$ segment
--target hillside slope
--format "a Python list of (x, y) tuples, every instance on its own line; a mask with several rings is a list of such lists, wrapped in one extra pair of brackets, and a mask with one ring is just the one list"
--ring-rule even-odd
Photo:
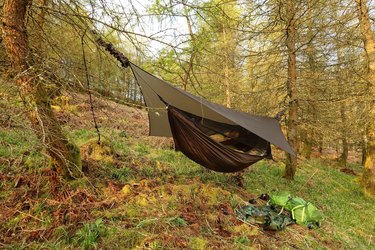
[[(65, 94), (54, 101), (54, 108), (67, 133), (81, 148), (85, 177), (68, 183), (58, 177), (49, 167), (49, 161), (32, 132), (22, 111), (22, 102), (16, 98), (16, 89), (4, 82), (0, 87), (0, 248), (11, 249), (72, 249), (76, 248), (131, 249), (375, 249), (375, 200), (363, 196), (356, 176), (343, 173), (319, 159), (302, 162), (295, 181), (290, 183), (282, 178), (283, 163), (279, 162), (261, 161), (244, 172), (244, 187), (240, 187), (234, 175), (211, 172), (190, 161), (182, 154), (174, 152), (172, 140), (164, 138), (148, 137), (147, 115), (145, 111), (98, 98), (94, 98), (95, 113), (102, 137), (102, 146), (98, 146), (87, 96), (79, 93)], [(325, 218), (321, 228), (313, 230), (297, 225), (290, 226), (279, 232), (267, 232), (255, 225), (247, 225), (236, 219), (234, 209), (263, 193), (268, 193), (275, 190), (282, 191), (287, 190), (315, 204), (324, 214)], [(362, 167), (353, 165), (353, 173), (359, 173)]]

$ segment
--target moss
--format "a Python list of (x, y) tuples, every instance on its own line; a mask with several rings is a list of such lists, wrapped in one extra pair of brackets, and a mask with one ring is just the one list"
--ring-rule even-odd
[(140, 246), (144, 238), (145, 237), (136, 230), (124, 230), (121, 234), (121, 240), (123, 244), (120, 245), (122, 245), (124, 249), (132, 249), (138, 247), (136, 246)]
[(231, 193), (220, 188), (211, 186), (209, 185), (203, 185), (200, 191), (201, 194), (205, 200), (206, 204), (210, 206), (216, 205), (225, 199), (229, 198)]
[(133, 218), (139, 216), (140, 212), (141, 210), (142, 212), (142, 208), (140, 206), (133, 203), (129, 204), (128, 204), (125, 206), (123, 208), (124, 215), (130, 218)]
[(155, 205), (157, 201), (155, 197), (151, 196), (142, 193), (140, 194), (134, 198), (134, 203), (142, 207), (148, 207), (153, 206)]
[(202, 237), (194, 237), (189, 240), (189, 248), (193, 250), (205, 250), (207, 249), (208, 241)]
[(90, 139), (90, 140), (83, 144), (80, 148), (80, 149), (83, 159), (88, 160), (92, 159), (90, 160), (98, 161), (104, 163), (113, 163), (114, 161), (114, 154), (115, 156), (114, 150), (112, 145), (109, 141), (105, 140), (102, 140), (99, 145), (97, 139)]
[(240, 225), (235, 226), (231, 228), (231, 232), (232, 232), (237, 235), (244, 236), (251, 236), (258, 235), (260, 230), (254, 227), (250, 227), (249, 225), (244, 224), (240, 224)]
[(58, 96), (51, 100), (50, 99), (51, 107), (54, 111), (59, 112), (64, 111), (72, 113), (77, 113), (77, 106), (75, 105), (71, 105), (70, 102), (71, 98), (68, 96), (60, 95), (62, 96)]
[(131, 194), (132, 192), (132, 190), (130, 184), (126, 184), (121, 190), (121, 193), (126, 196)]

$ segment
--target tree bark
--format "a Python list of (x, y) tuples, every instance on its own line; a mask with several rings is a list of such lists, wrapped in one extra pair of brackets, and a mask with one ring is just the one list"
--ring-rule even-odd
[(75, 145), (69, 142), (63, 133), (61, 127), (52, 110), (49, 102), (49, 98), (45, 90), (43, 81), (33, 72), (32, 68), (30, 48), (29, 48), (27, 31), (25, 23), (25, 17), (28, 5), (30, 0), (5, 0), (3, 8), (3, 41), (10, 61), (14, 70), (17, 75), (16, 82), (19, 87), (19, 91), (33, 129), (46, 148), (47, 153), (51, 157), (51, 161), (54, 168), (58, 173), (66, 178), (77, 178), (82, 175), (81, 168), (81, 162), (79, 150)]
[[(225, 106), (229, 108), (231, 108), (232, 105), (231, 100), (231, 86), (229, 76), (229, 54), (228, 49), (225, 49), (224, 52), (224, 80), (223, 78), (225, 89)], [(223, 33), (222, 31), (223, 36), (223, 40), (224, 48), (229, 48), (228, 43), (227, 33), (226, 29), (227, 29), (223, 24)]]
[[(307, 61), (309, 69), (310, 69), (308, 77), (306, 80), (309, 84), (308, 90), (311, 94), (315, 92), (313, 88), (317, 87), (317, 82), (316, 77), (318, 73), (317, 68), (315, 57), (316, 59), (317, 50), (313, 42), (314, 36), (313, 28), (315, 27), (315, 24), (313, 16), (314, 12), (312, 6), (312, 1), (308, 1), (308, 9), (309, 19), (308, 23), (307, 38), (310, 42), (308, 43), (306, 53), (307, 57)], [(315, 129), (310, 126), (306, 126), (305, 128), (299, 129), (300, 137), (300, 141), (302, 145), (300, 154), (307, 159), (311, 159), (311, 155), (313, 150)], [(315, 123), (317, 120), (317, 110), (315, 102), (308, 101), (306, 115), (312, 114), (312, 121)]]
[(37, 53), (37, 57), (35, 59), (35, 63), (36, 65), (40, 65), (43, 61), (43, 41), (42, 37), (43, 33), (43, 28), (46, 20), (45, 19), (45, 11), (44, 7), (48, 4), (47, 3), (48, 0), (38, 0), (38, 5), (39, 9), (37, 13), (36, 21), (37, 23), (35, 29), (35, 36), (37, 39), (35, 42), (35, 52)]
[(286, 6), (287, 7), (286, 12), (288, 16), (287, 20), (286, 35), (287, 35), (286, 42), (288, 57), (288, 71), (287, 88), (289, 100), (288, 124), (287, 131), (288, 136), (288, 140), (291, 146), (295, 151), (295, 157), (287, 153), (286, 163), (286, 167), (284, 177), (289, 180), (293, 180), (294, 178), (297, 167), (298, 136), (297, 125), (298, 119), (298, 115), (297, 82), (296, 84), (297, 78), (296, 51), (296, 32), (297, 34), (296, 25), (296, 8), (294, 0), (288, 0)]
[(342, 124), (342, 129), (341, 133), (342, 139), (342, 152), (339, 158), (339, 165), (345, 167), (346, 167), (347, 163), (349, 149), (349, 145), (347, 139), (347, 129), (346, 127), (347, 119), (345, 111), (345, 105), (343, 102), (340, 107), (340, 111)]
[(190, 55), (189, 62), (186, 68), (184, 66), (183, 68), (185, 75), (184, 73), (183, 82), (183, 90), (187, 91), (187, 86), (190, 78), (190, 74), (193, 73), (193, 65), (195, 57), (197, 53), (196, 49), (195, 38), (193, 31), (192, 25), (191, 21), (189, 17), (189, 11), (186, 5), (186, 0), (182, 1), (182, 2), (184, 10), (184, 13), (187, 24), (190, 37), (192, 42), (193, 48), (193, 50)]
[(313, 141), (312, 134), (310, 131), (310, 129), (305, 129), (304, 131), (300, 131), (301, 138), (301, 142), (303, 143), (301, 147), (301, 154), (304, 158), (308, 159), (311, 159), (311, 157), (313, 146)]
[(357, 10), (361, 33), (364, 44), (364, 48), (367, 59), (367, 78), (370, 85), (369, 93), (370, 93), (372, 102), (368, 117), (369, 121), (367, 128), (367, 134), (366, 157), (364, 167), (364, 171), (362, 179), (365, 191), (365, 192), (375, 196), (375, 101), (374, 103), (375, 95), (375, 38), (373, 33), (372, 33), (370, 20), (368, 12), (368, 8), (365, 0), (355, 0), (357, 6)]

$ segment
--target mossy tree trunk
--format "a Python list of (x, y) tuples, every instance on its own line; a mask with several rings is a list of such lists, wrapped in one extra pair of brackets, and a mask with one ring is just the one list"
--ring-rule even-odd
[(375, 196), (375, 101), (375, 38), (373, 33), (371, 29), (371, 25), (367, 5), (365, 0), (355, 0), (357, 6), (357, 10), (361, 33), (364, 44), (364, 48), (367, 59), (368, 74), (367, 78), (370, 85), (369, 93), (370, 93), (372, 102), (368, 117), (369, 121), (367, 129), (366, 138), (367, 136), (366, 154), (364, 166), (363, 181), (364, 187), (366, 192)]
[(3, 8), (3, 40), (6, 50), (14, 71), (17, 75), (16, 82), (19, 87), (19, 91), (33, 129), (46, 148), (47, 153), (51, 158), (53, 166), (58, 173), (66, 178), (77, 178), (82, 175), (79, 149), (73, 144), (69, 142), (63, 133), (60, 125), (51, 108), (48, 95), (44, 87), (44, 82), (33, 72), (32, 61), (25, 22), (25, 16), (30, 0), (5, 0)]
[(286, 166), (284, 177), (289, 180), (293, 180), (294, 178), (297, 167), (298, 136), (297, 126), (298, 118), (298, 110), (297, 87), (297, 81), (296, 46), (296, 41), (297, 33), (296, 24), (297, 20), (296, 15), (296, 8), (294, 0), (287, 0), (285, 6), (286, 8), (285, 13), (287, 14), (286, 23), (286, 36), (287, 34), (286, 42), (288, 57), (288, 73), (287, 86), (289, 101), (288, 126), (287, 128), (288, 140), (291, 146), (295, 151), (295, 157), (287, 153)]

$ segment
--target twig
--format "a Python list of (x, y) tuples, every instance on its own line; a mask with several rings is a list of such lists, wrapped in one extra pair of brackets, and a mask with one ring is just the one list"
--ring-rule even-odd
[(17, 210), (15, 211), (17, 212), (30, 217), (34, 219), (44, 223), (45, 221), (34, 216), (30, 214), (22, 212), (23, 211)]
[[(238, 220), (246, 224), (247, 225), (248, 225), (257, 229), (261, 229), (259, 227), (246, 221), (241, 219), (237, 217)], [(262, 232), (264, 233), (265, 232), (261, 231)]]
[(300, 188), (298, 191), (298, 194), (306, 185), (313, 177), (318, 171), (318, 168), (309, 178)]
[(211, 231), (211, 232), (215, 234), (216, 233), (212, 228), (209, 223), (207, 219), (207, 217), (205, 217), (205, 220), (208, 227)]
[(46, 134), (44, 126), (43, 121), (40, 116), (37, 106), (35, 106), (35, 112), (36, 116), (41, 128), (42, 132), (42, 141), (44, 145), (46, 142)]

